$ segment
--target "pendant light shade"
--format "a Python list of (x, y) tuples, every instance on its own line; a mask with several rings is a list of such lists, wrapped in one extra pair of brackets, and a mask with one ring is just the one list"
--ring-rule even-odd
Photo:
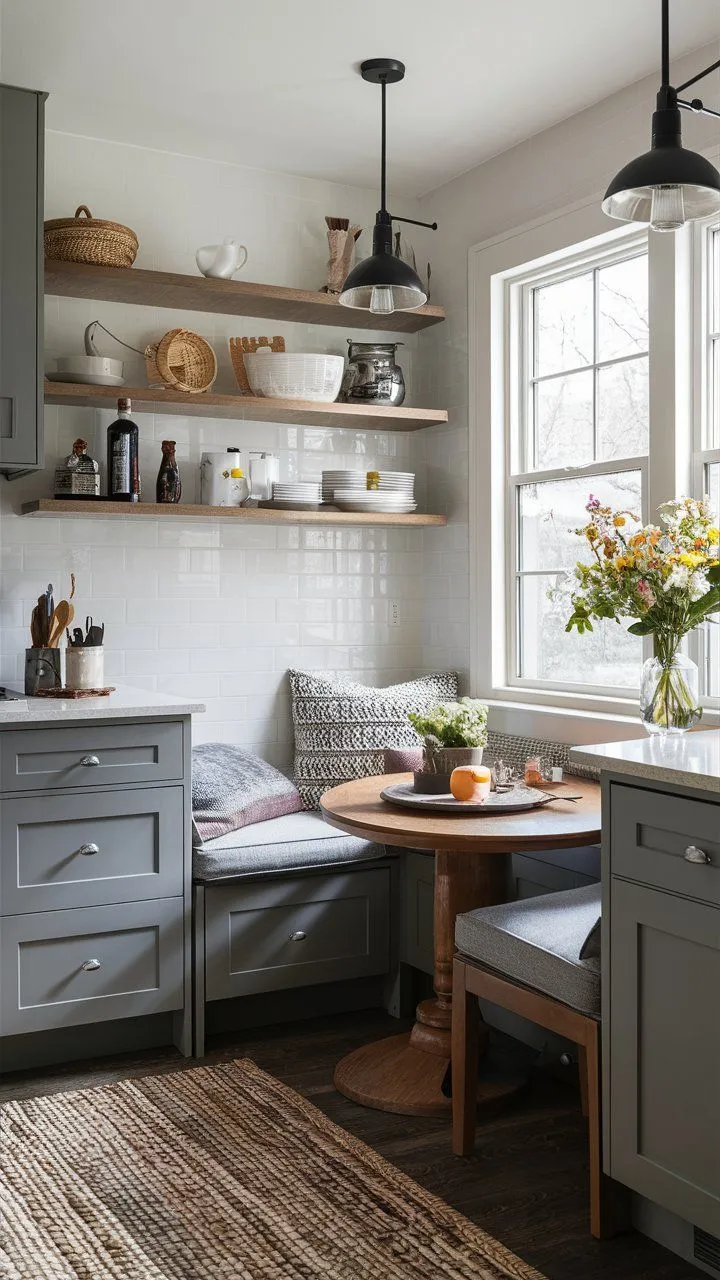
[[(340, 304), (349, 308), (361, 309), (380, 315), (387, 315), (399, 310), (406, 311), (416, 310), (427, 302), (427, 294), (417, 273), (408, 263), (392, 252), (392, 218), (386, 208), (386, 85), (403, 79), (405, 72), (404, 64), (394, 59), (372, 59), (361, 63), (361, 76), (367, 81), (381, 85), (382, 99), (381, 134), (381, 204), (373, 231), (373, 255), (362, 261), (349, 273), (338, 299)], [(397, 220), (435, 229), (437, 225), (399, 218)]]
[(372, 256), (359, 263), (348, 275), (339, 298), (340, 305), (367, 310), (379, 314), (389, 314), (397, 310), (413, 310), (423, 305), (427, 297), (417, 273), (404, 261), (392, 253), (391, 224), (378, 221), (374, 227)]
[(655, 112), (653, 119), (653, 145), (651, 149), (624, 167), (610, 185), (602, 203), (603, 211), (616, 220), (647, 223), (655, 230), (676, 230), (690, 220), (700, 219), (720, 211), (720, 173), (706, 158), (682, 147), (680, 109), (666, 108)]
[(615, 220), (646, 223), (655, 231), (676, 231), (687, 222), (704, 218), (720, 211), (720, 173), (705, 157), (682, 147), (681, 108), (708, 115), (719, 115), (697, 99), (688, 102), (678, 96), (680, 92), (717, 69), (720, 63), (706, 69), (676, 89), (670, 85), (669, 22), (669, 0), (662, 0), (662, 83), (657, 99), (657, 108), (653, 116), (651, 150), (632, 161), (621, 170), (610, 185), (602, 202), (603, 211)]

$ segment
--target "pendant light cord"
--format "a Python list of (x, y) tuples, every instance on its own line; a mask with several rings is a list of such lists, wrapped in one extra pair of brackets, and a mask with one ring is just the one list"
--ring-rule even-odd
[(662, 0), (662, 37), (661, 35), (662, 47), (661, 59), (662, 65), (662, 87), (666, 88), (670, 87), (670, 47), (669, 24), (669, 0)]
[(381, 82), (381, 212), (387, 212), (386, 205), (386, 90), (387, 84), (386, 77), (382, 76)]

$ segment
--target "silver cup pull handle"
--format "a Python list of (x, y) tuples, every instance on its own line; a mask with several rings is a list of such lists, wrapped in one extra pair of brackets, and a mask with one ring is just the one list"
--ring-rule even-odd
[(87, 856), (97, 855), (99, 852), (99, 846), (93, 842), (83, 843), (77, 850), (76, 853), (80, 855)]
[(90, 972), (99, 970), (101, 967), (100, 961), (96, 958), (90, 958), (82, 963), (81, 968), (83, 971)]
[(684, 860), (690, 863), (707, 865), (711, 863), (711, 857), (706, 851), (694, 845), (689, 845), (684, 852)]
[(301, 930), (296, 930), (290, 934), (289, 940), (295, 942), (299, 942), (305, 940), (307, 936), (305, 932)]
[(100, 763), (99, 757), (94, 754), (83, 756), (80, 761), (81, 766), (86, 767), (98, 767)]

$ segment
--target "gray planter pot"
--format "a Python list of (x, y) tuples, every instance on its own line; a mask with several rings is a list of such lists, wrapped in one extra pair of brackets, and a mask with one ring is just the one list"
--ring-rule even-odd
[(464, 748), (441, 748), (432, 753), (432, 764), (436, 767), (428, 769), (429, 760), (427, 750), (425, 754), (426, 767), (423, 771), (414, 773), (414, 790), (422, 794), (444, 794), (450, 791), (450, 778), (454, 769), (466, 765), (478, 765), (482, 763), (484, 748)]

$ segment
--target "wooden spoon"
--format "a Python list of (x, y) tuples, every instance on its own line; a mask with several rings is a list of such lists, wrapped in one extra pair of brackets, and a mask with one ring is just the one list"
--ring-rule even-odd
[(49, 628), (48, 645), (49, 648), (56, 647), (62, 634), (74, 619), (74, 606), (66, 600), (60, 600), (54, 610)]

